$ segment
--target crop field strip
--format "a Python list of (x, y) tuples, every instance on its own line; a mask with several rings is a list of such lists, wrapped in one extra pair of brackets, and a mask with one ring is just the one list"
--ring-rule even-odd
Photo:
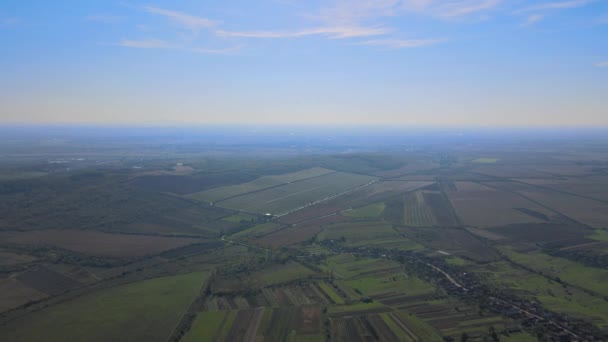
[(317, 177), (275, 187), (256, 192), (235, 197), (215, 204), (223, 207), (240, 211), (265, 214), (270, 213), (277, 216), (284, 215), (292, 211), (308, 206), (365, 185), (370, 184), (376, 180), (372, 177), (336, 172)]
[(250, 182), (241, 184), (222, 187), (208, 190), (190, 195), (190, 197), (199, 200), (213, 203), (223, 201), (234, 197), (264, 190), (265, 189), (276, 187), (287, 184), (294, 183), (308, 179), (322, 176), (336, 171), (320, 168), (313, 168), (287, 174), (272, 176), (264, 176)]

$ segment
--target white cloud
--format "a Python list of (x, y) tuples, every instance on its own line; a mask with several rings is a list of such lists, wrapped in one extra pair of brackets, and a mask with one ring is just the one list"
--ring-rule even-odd
[(522, 26), (531, 26), (543, 20), (545, 16), (541, 14), (534, 14), (529, 16), (528, 16)]
[(133, 48), (150, 49), (165, 49), (174, 48), (171, 44), (167, 42), (162, 40), (152, 39), (145, 40), (123, 40), (117, 44), (120, 46)]
[(175, 24), (189, 29), (193, 31), (198, 31), (202, 29), (208, 29), (217, 26), (220, 22), (215, 21), (205, 18), (194, 16), (186, 13), (159, 8), (157, 7), (147, 6), (143, 8), (146, 12), (162, 16), (166, 18)]
[(241, 49), (241, 46), (236, 46), (227, 48), (219, 49), (214, 49), (188, 46), (186, 45), (174, 44), (167, 41), (155, 39), (147, 39), (143, 40), (122, 40), (116, 45), (124, 47), (142, 49), (165, 49), (178, 50), (198, 53), (205, 54), (231, 54)]
[(569, 0), (571, 1), (548, 2), (535, 5), (524, 8), (515, 12), (517, 13), (521, 13), (535, 11), (556, 10), (565, 9), (569, 9), (583, 7), (595, 1), (596, 0)]
[(380, 27), (358, 27), (324, 27), (307, 29), (292, 31), (245, 31), (237, 32), (219, 30), (215, 32), (222, 37), (251, 38), (296, 38), (319, 35), (326, 36), (333, 39), (340, 39), (360, 37), (366, 37), (384, 35), (391, 32), (391, 29)]
[(375, 46), (384, 47), (397, 49), (408, 48), (413, 48), (429, 46), (434, 45), (440, 43), (444, 41), (443, 39), (379, 39), (377, 40), (371, 40), (358, 43), (354, 44), (357, 45)]
[(597, 63), (594, 65), (599, 68), (608, 68), (608, 61), (605, 61)]
[(490, 10), (494, 8), (500, 4), (502, 0), (477, 0), (473, 1), (459, 1), (451, 2), (438, 6), (436, 11), (440, 16), (447, 17), (460, 17), (468, 15), (479, 12)]

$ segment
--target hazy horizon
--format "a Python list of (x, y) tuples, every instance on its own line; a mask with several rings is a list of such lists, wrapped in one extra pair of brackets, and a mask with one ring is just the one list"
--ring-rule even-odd
[(608, 2), (588, 0), (459, 0), (448, 3), (434, 0), (313, 1), (267, 0), (252, 2), (234, 0), (217, 3), (160, 0), (156, 1), (111, 2), (103, 1), (13, 2), (0, 5), (0, 38), (4, 47), (0, 84), (0, 124), (195, 125), (224, 124), (266, 125), (302, 125), (499, 126), (608, 126), (608, 87)]

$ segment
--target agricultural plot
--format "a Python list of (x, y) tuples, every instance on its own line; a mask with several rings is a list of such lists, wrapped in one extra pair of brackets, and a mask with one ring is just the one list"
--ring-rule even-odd
[(13, 252), (4, 251), (0, 248), (0, 266), (9, 266), (29, 263), (34, 261), (37, 259), (34, 257), (29, 255), (12, 253)]
[(486, 232), (497, 235), (493, 240), (499, 241), (500, 244), (516, 245), (523, 244), (539, 244), (544, 245), (565, 243), (569, 245), (581, 241), (582, 243), (594, 241), (586, 238), (590, 233), (589, 231), (580, 227), (568, 225), (552, 223), (539, 223), (535, 224), (518, 224), (501, 227), (488, 228)]
[(89, 255), (120, 258), (121, 257), (138, 257), (157, 254), (161, 252), (201, 241), (200, 239), (180, 238), (134, 235), (104, 233), (95, 231), (73, 230), (44, 230), (42, 231), (14, 232), (0, 232), (0, 240), (6, 243), (22, 245), (49, 246), (54, 246)]
[(0, 279), (0, 313), (17, 307), (21, 305), (47, 297), (48, 295), (29, 287), (12, 277)]
[(302, 306), (294, 308), (277, 308), (265, 310), (261, 323), (257, 332), (256, 340), (271, 341), (323, 341), (321, 334), (321, 308), (317, 306)]
[(503, 165), (485, 164), (482, 166), (480, 166), (473, 169), (472, 172), (493, 177), (505, 178), (509, 179), (518, 178), (553, 178), (554, 176), (548, 173), (535, 170), (526, 167), (511, 165)]
[(500, 289), (513, 292), (523, 297), (536, 300), (550, 310), (589, 321), (601, 328), (608, 327), (608, 313), (605, 309), (605, 301), (601, 298), (596, 297), (574, 288), (559, 283), (538, 274), (532, 273), (520, 268), (516, 268), (505, 262), (492, 263), (472, 266), (467, 268), (467, 272), (472, 272), (489, 284)]
[(364, 246), (386, 248), (390, 249), (411, 250), (416, 250), (421, 247), (410, 239), (402, 237), (391, 225), (381, 222), (365, 222), (352, 222), (338, 223), (326, 226), (322, 232), (317, 237), (318, 241), (332, 240), (348, 246), (355, 247)]
[(226, 338), (231, 328), (237, 313), (237, 310), (227, 311), (207, 311), (199, 313), (189, 331), (180, 341), (189, 342), (205, 342), (224, 341)]
[[(415, 317), (438, 332), (443, 336), (449, 336), (455, 338), (459, 338), (465, 332), (472, 338), (484, 336), (487, 332), (489, 326), (494, 326), (498, 331), (513, 324), (512, 322), (499, 316), (487, 316), (480, 312), (479, 308), (454, 299), (447, 298), (430, 301), (421, 301), (408, 303), (400, 306), (402, 310)], [(432, 334), (432, 330), (424, 329), (426, 334)], [(399, 317), (407, 319), (403, 312)]]
[(450, 203), (440, 192), (420, 190), (406, 195), (404, 201), (404, 212), (403, 216), (405, 225), (412, 226), (450, 226), (456, 224), (458, 220), (455, 216), (454, 211)]
[(352, 218), (377, 218), (381, 216), (386, 206), (383, 202), (379, 202), (362, 207), (351, 210), (343, 213), (343, 215)]
[(585, 266), (579, 263), (562, 258), (550, 256), (541, 252), (523, 253), (519, 253), (507, 248), (503, 248), (503, 251), (514, 261), (518, 263), (523, 264), (548, 276), (556, 279), (560, 279), (570, 284), (578, 286), (595, 292), (608, 297), (608, 270), (592, 267)]
[(216, 202), (248, 193), (259, 191), (268, 188), (286, 184), (324, 175), (335, 171), (317, 167), (282, 175), (264, 176), (250, 182), (241, 184), (222, 187), (208, 190), (191, 195), (191, 197), (197, 200), (208, 202)]
[(169, 336), (187, 307), (197, 294), (206, 275), (201, 272), (153, 279), (103, 290), (46, 308), (31, 314), (26, 318), (20, 318), (0, 328), (0, 333), (6, 341), (87, 341), (130, 340), (163, 341)]
[(204, 304), (205, 311), (248, 309), (259, 307), (273, 308), (282, 307), (291, 307), (307, 305), (321, 305), (344, 304), (344, 299), (339, 290), (334, 284), (329, 284), (322, 281), (318, 282), (314, 281), (307, 281), (302, 283), (277, 286), (271, 286), (265, 287), (253, 294), (245, 295), (247, 296), (233, 294), (219, 295), (214, 295), (207, 298)]
[(74, 288), (78, 287), (83, 284), (43, 266), (37, 266), (33, 268), (21, 273), (16, 276), (17, 280), (27, 286), (35, 290), (48, 295), (57, 295)]
[(132, 180), (131, 184), (136, 187), (145, 191), (171, 193), (175, 194), (184, 195), (191, 194), (218, 187), (234, 184), (248, 182), (256, 178), (257, 175), (244, 172), (233, 171), (233, 172), (216, 173), (193, 175), (143, 175)]
[(345, 318), (332, 318), (331, 320), (332, 340), (341, 341), (359, 341), (363, 342), (370, 341), (398, 341), (398, 337), (394, 332), (379, 315), (369, 315), (365, 316), (361, 316)]
[[(505, 226), (505, 225), (521, 223), (533, 223), (546, 222), (540, 217), (546, 217), (550, 218), (554, 213), (518, 195), (509, 192), (488, 187), (477, 183), (469, 182), (455, 182), (456, 190), (447, 192), (449, 198), (462, 222), (468, 226), (481, 227)], [(524, 211), (520, 210), (522, 208), (526, 209)]]
[(376, 172), (373, 174), (380, 177), (389, 178), (399, 177), (401, 176), (419, 172), (423, 171), (427, 171), (438, 168), (440, 165), (434, 161), (426, 159), (423, 159), (410, 162), (405, 165), (397, 169)]
[(436, 342), (443, 341), (443, 339), (436, 330), (423, 321), (410, 313), (400, 311), (398, 312), (381, 314), (382, 319), (386, 322), (402, 341), (425, 341)]
[(570, 195), (554, 191), (548, 190), (537, 189), (529, 187), (522, 187), (515, 190), (519, 193), (526, 197), (543, 204), (552, 209), (559, 212), (568, 217), (594, 228), (604, 228), (608, 227), (608, 204), (573, 195)]
[(432, 226), (436, 225), (436, 221), (434, 217), (430, 206), (426, 204), (424, 197), (425, 193), (421, 191), (418, 191), (414, 193), (406, 196), (404, 203), (404, 222), (406, 225), (417, 226)]
[(292, 283), (299, 283), (320, 277), (318, 273), (311, 269), (297, 262), (288, 262), (290, 263), (273, 265), (253, 273), (244, 275), (237, 278), (226, 275), (218, 276), (211, 287), (213, 291), (219, 293), (240, 293), (245, 289), (249, 290), (260, 289), (270, 286), (286, 285)]
[(344, 195), (308, 207), (291, 213), (291, 214), (281, 217), (280, 221), (285, 223), (294, 224), (304, 222), (321, 217), (325, 215), (341, 212), (347, 213), (349, 209), (363, 207), (372, 204), (385, 201), (386, 199), (433, 184), (433, 182), (425, 181), (379, 181), (369, 185), (350, 192)]
[(582, 196), (601, 201), (608, 201), (608, 176), (593, 175), (595, 176), (579, 177), (575, 177), (564, 179), (517, 179), (517, 181), (523, 182), (534, 186), (538, 186)]
[(254, 341), (264, 313), (265, 308), (258, 308), (254, 309), (250, 309), (238, 311), (234, 320), (231, 328), (226, 338), (226, 341)]
[(230, 239), (254, 239), (258, 237), (270, 234), (286, 226), (275, 222), (265, 222), (267, 223), (260, 224), (239, 232), (234, 234), (230, 235)]
[(337, 196), (355, 188), (360, 187), (373, 182), (375, 178), (367, 176), (337, 172), (317, 177), (275, 187), (252, 193), (250, 193), (235, 197), (216, 203), (219, 206), (241, 211), (265, 214), (268, 213), (278, 216), (284, 215), (290, 212), (310, 205), (316, 202), (328, 199), (333, 196)]
[(481, 262), (485, 262), (497, 259), (499, 256), (492, 249), (488, 247), (478, 239), (463, 229), (449, 228), (427, 228), (405, 227), (398, 227), (397, 229), (411, 239), (418, 242), (431, 249), (445, 253), (452, 254)]
[(252, 243), (259, 246), (267, 248), (276, 248), (282, 246), (290, 246), (309, 241), (315, 237), (325, 226), (334, 223), (347, 221), (345, 217), (338, 215), (333, 215), (309, 222), (304, 224), (292, 226), (288, 226), (273, 233), (253, 240)]

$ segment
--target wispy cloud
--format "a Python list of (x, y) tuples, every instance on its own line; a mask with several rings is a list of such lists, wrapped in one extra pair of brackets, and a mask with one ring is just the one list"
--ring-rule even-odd
[(169, 42), (161, 40), (155, 39), (147, 39), (145, 40), (124, 40), (120, 41), (117, 45), (125, 47), (145, 49), (168, 49), (173, 47)]
[(12, 26), (17, 24), (20, 23), (21, 20), (19, 18), (15, 17), (3, 17), (5, 18), (0, 18), (0, 26)]
[(565, 9), (570, 9), (583, 7), (592, 3), (596, 0), (569, 0), (571, 1), (566, 1), (548, 2), (530, 6), (520, 9), (514, 13), (522, 13), (536, 11), (556, 10)]
[(503, 0), (475, 0), (473, 1), (460, 1), (450, 2), (446, 4), (437, 7), (437, 12), (440, 16), (447, 17), (460, 17), (492, 9), (499, 5)]
[(545, 16), (541, 14), (534, 14), (528, 16), (522, 26), (531, 26), (543, 20)]
[(237, 46), (226, 48), (218, 49), (214, 49), (198, 47), (193, 47), (184, 45), (176, 44), (164, 40), (152, 39), (145, 39), (143, 40), (122, 40), (116, 45), (124, 47), (142, 49), (165, 49), (178, 50), (198, 53), (205, 54), (231, 54), (236, 52), (241, 49), (241, 46)]
[(605, 61), (597, 63), (594, 65), (599, 68), (608, 68), (608, 61)]
[(340, 39), (362, 37), (366, 37), (384, 35), (391, 32), (392, 29), (380, 27), (318, 27), (320, 28), (315, 28), (292, 31), (226, 31), (220, 30), (216, 31), (217, 35), (223, 37), (250, 38), (296, 38), (319, 35), (326, 36), (333, 39)]
[(202, 29), (208, 29), (217, 26), (219, 22), (205, 18), (195, 16), (182, 12), (169, 10), (161, 8), (149, 6), (143, 7), (146, 12), (162, 16), (166, 18), (175, 24), (182, 27), (189, 29), (193, 31), (199, 31)]
[(458, 17), (462, 17), (476, 13), (491, 10), (501, 4), (503, 0), (454, 0), (450, 1), (436, 0), (335, 0), (332, 5), (321, 9), (317, 17), (329, 22), (340, 23), (348, 23), (359, 22), (369, 20), (375, 20), (379, 18), (397, 16), (409, 12), (416, 12), (436, 17), (453, 18)]
[(378, 39), (376, 40), (372, 40), (356, 43), (354, 45), (359, 45), (374, 46), (390, 48), (394, 49), (413, 48), (429, 46), (437, 44), (446, 41), (443, 39)]

